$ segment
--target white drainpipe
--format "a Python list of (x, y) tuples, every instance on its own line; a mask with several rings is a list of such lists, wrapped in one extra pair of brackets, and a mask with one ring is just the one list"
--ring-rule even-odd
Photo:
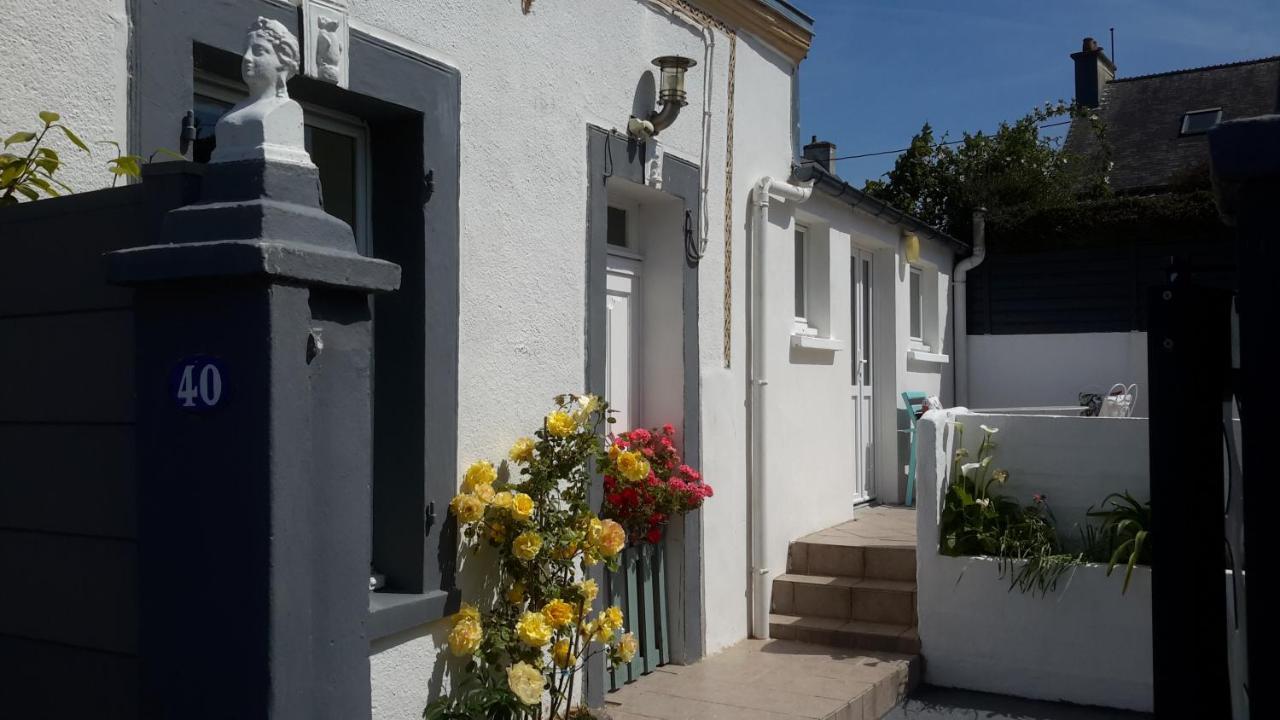
[(972, 254), (959, 262), (954, 269), (952, 284), (954, 295), (955, 321), (954, 326), (954, 365), (955, 405), (959, 407), (967, 407), (970, 401), (969, 392), (969, 358), (967, 344), (967, 272), (984, 262), (986, 252), (985, 237), (985, 208), (974, 209), (972, 218), (973, 230), (973, 245)]
[[(769, 632), (770, 596), (770, 568), (766, 567), (767, 529), (765, 465), (767, 441), (765, 409), (765, 392), (768, 384), (767, 375), (765, 292), (768, 275), (762, 262), (765, 233), (771, 196), (799, 203), (809, 199), (813, 188), (798, 186), (764, 177), (755, 184), (753, 202), (755, 211), (748, 254), (750, 288), (748, 294), (747, 319), (748, 375), (749, 381), (747, 438), (749, 450), (749, 473), (751, 528), (750, 544), (752, 609), (751, 633), (754, 638), (768, 639)], [(775, 343), (783, 342), (786, 338), (776, 338)]]

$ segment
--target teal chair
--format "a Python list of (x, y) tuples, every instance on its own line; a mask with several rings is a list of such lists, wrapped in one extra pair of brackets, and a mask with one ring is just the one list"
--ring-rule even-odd
[(905, 502), (906, 506), (914, 506), (917, 460), (917, 435), (916, 431), (918, 419), (924, 414), (927, 394), (923, 392), (913, 391), (903, 391), (901, 395), (905, 405), (909, 421), (910, 442), (908, 476), (907, 481)]

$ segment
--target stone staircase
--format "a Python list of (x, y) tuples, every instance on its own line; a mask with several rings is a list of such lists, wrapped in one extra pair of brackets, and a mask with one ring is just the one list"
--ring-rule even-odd
[(916, 608), (916, 561), (914, 544), (869, 542), (855, 533), (841, 533), (839, 527), (806, 537), (791, 544), (788, 553), (787, 573), (776, 578), (773, 587), (770, 629), (771, 637), (832, 646), (915, 655), (920, 652)]

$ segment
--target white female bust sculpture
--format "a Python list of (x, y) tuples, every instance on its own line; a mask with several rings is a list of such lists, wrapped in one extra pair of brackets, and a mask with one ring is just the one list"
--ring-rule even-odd
[(299, 104), (288, 97), (287, 82), (299, 69), (300, 52), (297, 40), (285, 26), (276, 20), (261, 17), (248, 29), (247, 46), (242, 59), (241, 75), (249, 90), (249, 96), (236, 105), (218, 121), (215, 132), (217, 143), (210, 162), (218, 163), (248, 160), (265, 160), (306, 165), (312, 164), (304, 144), (303, 110)]

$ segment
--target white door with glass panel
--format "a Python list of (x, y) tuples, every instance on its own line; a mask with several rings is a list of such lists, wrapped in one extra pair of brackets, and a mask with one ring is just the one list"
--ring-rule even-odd
[(850, 262), (851, 314), (850, 342), (852, 363), (851, 393), (853, 420), (855, 503), (869, 500), (874, 497), (874, 420), (872, 382), (873, 316), (872, 253), (859, 249), (852, 249)]
[(618, 421), (611, 429), (619, 431), (632, 428), (639, 419), (637, 380), (642, 370), (637, 366), (641, 347), (637, 333), (641, 325), (641, 308), (640, 297), (642, 258), (635, 250), (635, 209), (612, 207), (608, 209), (609, 217), (606, 295), (606, 351), (605, 394)]

